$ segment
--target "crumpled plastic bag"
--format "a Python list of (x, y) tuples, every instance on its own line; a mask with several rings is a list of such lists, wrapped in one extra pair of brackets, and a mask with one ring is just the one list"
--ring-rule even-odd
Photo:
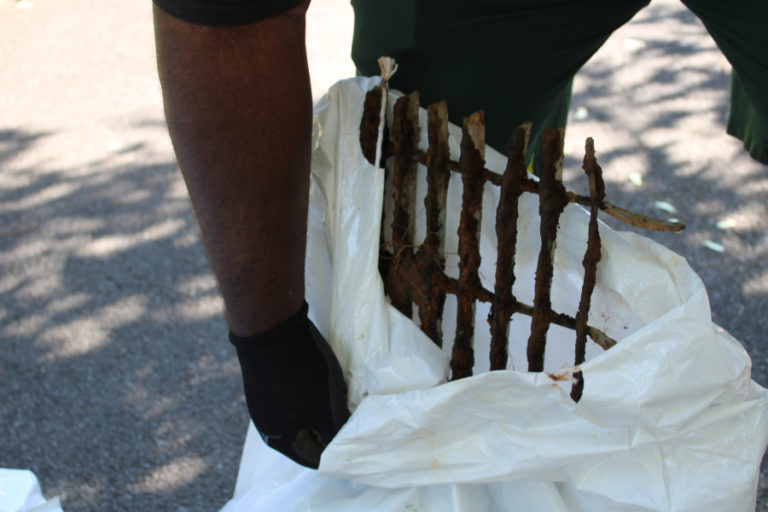
[[(753, 512), (755, 505), (759, 466), (768, 441), (768, 392), (750, 379), (751, 360), (737, 341), (712, 322), (704, 284), (681, 257), (643, 236), (616, 232), (601, 223), (602, 257), (588, 322), (620, 342), (607, 352), (590, 342), (582, 369), (585, 385), (580, 403), (572, 402), (568, 387), (541, 373), (528, 373), (525, 346), (531, 324), (527, 316), (515, 315), (510, 323), (510, 370), (488, 372), (487, 306), (477, 304), (475, 376), (446, 383), (455, 304), (449, 295), (444, 316), (445, 348), (441, 351), (413, 323), (388, 304), (378, 270), (378, 246), (383, 203), (384, 174), (361, 155), (358, 130), (365, 92), (377, 84), (379, 78), (356, 78), (337, 83), (316, 106), (307, 259), (307, 298), (312, 318), (329, 340), (347, 376), (352, 417), (323, 454), (319, 472), (307, 470), (267, 448), (251, 425), (245, 445), (235, 495), (222, 512), (283, 511), (528, 511), (664, 511)], [(560, 221), (551, 301), (555, 310), (575, 314), (583, 275), (581, 261), (586, 243), (588, 215), (581, 207), (569, 205)], [(531, 303), (538, 248), (538, 196), (522, 195), (514, 293), (522, 301)], [(488, 290), (495, 273), (495, 211), (499, 190), (486, 185), (481, 232), (481, 279)], [(574, 332), (552, 325), (548, 337), (545, 372), (553, 372), (572, 364)], [(447, 268), (457, 262), (455, 229), (461, 200), (460, 178), (454, 175), (448, 194), (446, 240)], [(505, 158), (488, 147), (485, 167), (503, 172)], [(451, 156), (457, 159), (460, 130), (451, 125)], [(425, 133), (427, 122), (422, 108), (420, 125)]]
[(48, 501), (43, 497), (37, 477), (31, 471), (27, 470), (0, 468), (0, 512), (62, 512), (58, 496)]

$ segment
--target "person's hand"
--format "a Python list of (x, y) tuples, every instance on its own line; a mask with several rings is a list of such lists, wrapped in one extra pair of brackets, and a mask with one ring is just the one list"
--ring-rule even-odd
[(230, 340), (236, 348), (242, 371), (247, 406), (254, 425), (268, 445), (300, 464), (312, 468), (318, 468), (321, 453), (349, 417), (346, 386), (340, 366), (327, 342), (307, 317), (306, 302), (299, 313), (266, 332), (253, 337), (241, 338), (230, 333)]

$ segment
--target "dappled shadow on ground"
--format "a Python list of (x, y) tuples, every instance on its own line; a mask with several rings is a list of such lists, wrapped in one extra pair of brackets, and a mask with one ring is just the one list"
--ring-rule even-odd
[(60, 494), (66, 512), (101, 510), (170, 510), (209, 511), (221, 507), (231, 494), (247, 421), (237, 363), (226, 336), (219, 299), (203, 253), (183, 187), (173, 161), (152, 161), (141, 145), (113, 149), (104, 158), (77, 169), (46, 169), (25, 167), (23, 155), (48, 134), (0, 129), (0, 395), (1, 467), (29, 468), (37, 474), (47, 495)]

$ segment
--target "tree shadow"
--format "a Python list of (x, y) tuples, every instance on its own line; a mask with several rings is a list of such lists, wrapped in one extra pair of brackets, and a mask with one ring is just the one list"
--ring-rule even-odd
[(248, 418), (242, 397), (239, 367), (227, 339), (218, 296), (176, 166), (172, 161), (153, 161), (141, 144), (118, 149), (80, 169), (25, 168), (23, 155), (47, 134), (2, 129), (0, 136), (0, 296), (0, 395), (1, 467), (31, 468), (39, 478), (46, 495), (60, 495), (64, 511), (170, 510), (207, 511), (221, 507), (231, 496)]

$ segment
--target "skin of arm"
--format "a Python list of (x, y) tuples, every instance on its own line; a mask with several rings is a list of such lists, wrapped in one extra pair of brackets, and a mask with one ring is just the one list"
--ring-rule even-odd
[(236, 336), (249, 336), (263, 331), (294, 314), (303, 303), (312, 106), (305, 42), (306, 3), (283, 14), (254, 23), (232, 27), (210, 27), (187, 23), (171, 16), (155, 6), (154, 13), (158, 69), (170, 136), (202, 235), (202, 239), (224, 301), (228, 326)]

